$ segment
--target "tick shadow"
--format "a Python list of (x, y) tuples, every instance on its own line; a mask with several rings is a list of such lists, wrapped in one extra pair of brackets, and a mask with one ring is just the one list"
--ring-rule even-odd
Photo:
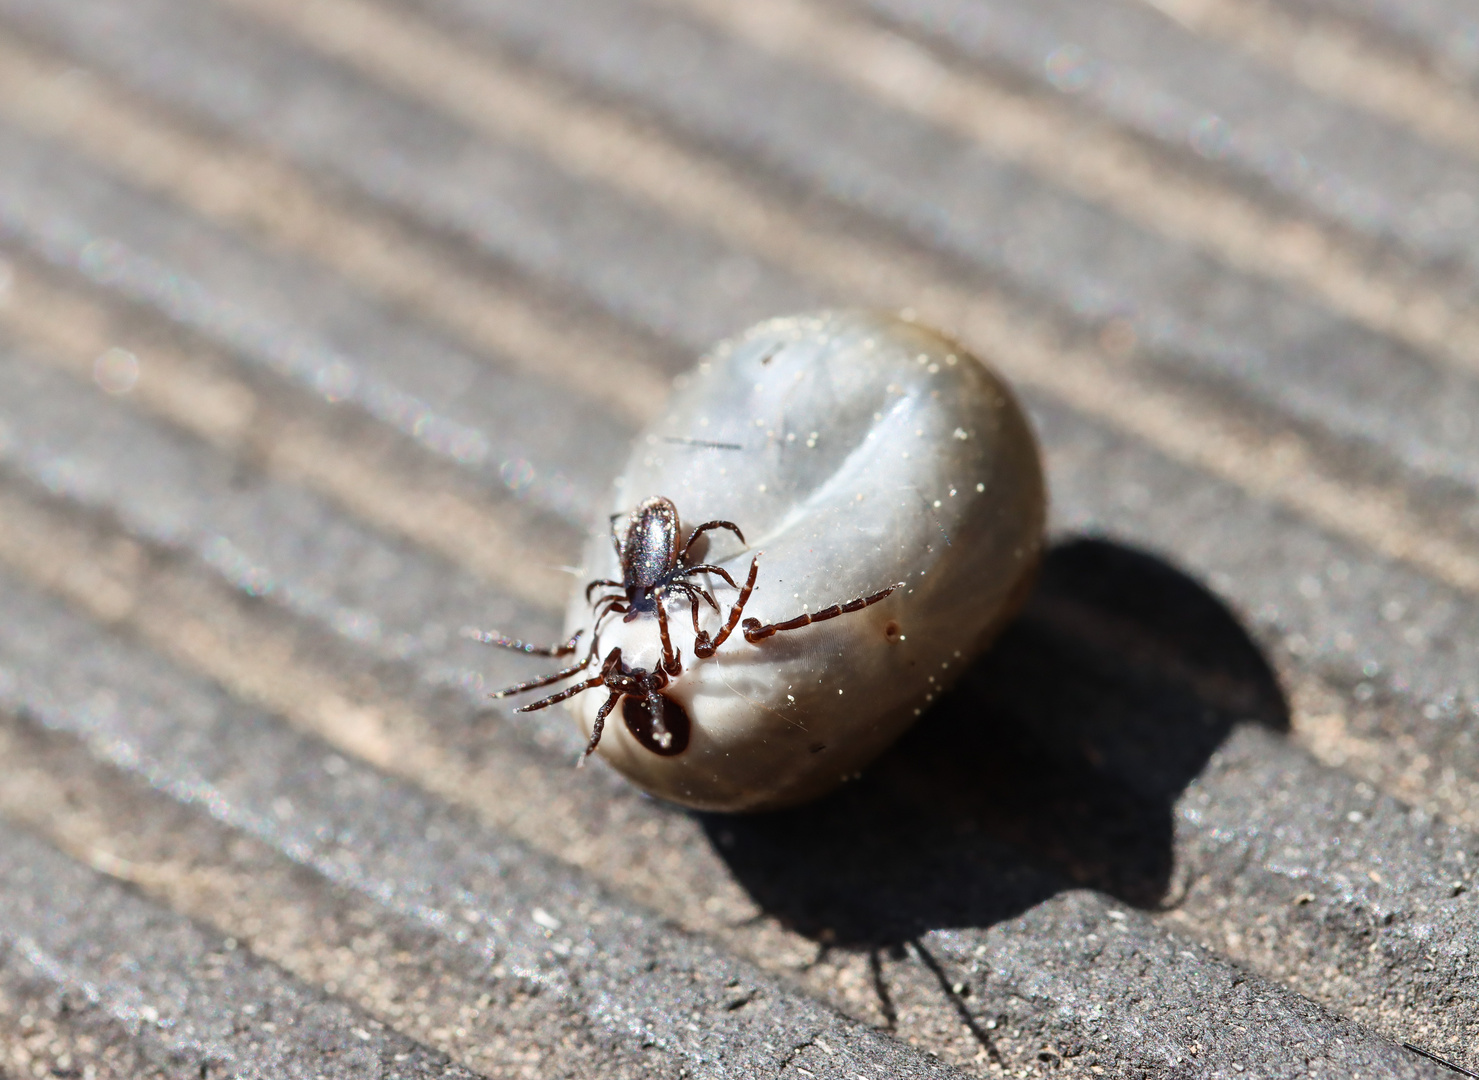
[(1173, 878), (1173, 804), (1239, 721), (1288, 730), (1288, 708), (1269, 664), (1230, 611), (1206, 589), (1161, 559), (1111, 542), (1084, 538), (1056, 546), (1047, 555), (1036, 590), (1019, 619), (946, 697), (861, 779), (809, 807), (756, 816), (702, 816), (710, 841), (758, 903), (788, 926), (827, 945), (893, 948), (940, 927), (984, 927), (1014, 916), (1068, 886), (1089, 886), (1146, 909), (1165, 905)]

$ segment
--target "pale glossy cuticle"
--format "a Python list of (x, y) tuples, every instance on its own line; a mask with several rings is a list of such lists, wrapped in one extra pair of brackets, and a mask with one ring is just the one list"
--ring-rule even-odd
[[(1024, 414), (1001, 379), (949, 339), (893, 316), (863, 312), (825, 312), (768, 321), (717, 347), (678, 383), (664, 415), (637, 439), (608, 512), (623, 515), (655, 495), (672, 501), (684, 531), (715, 518), (738, 524), (748, 543), (720, 529), (705, 534), (700, 561), (720, 566), (742, 586), (756, 552), (764, 551), (743, 617), (771, 624), (904, 584), (869, 607), (750, 643), (738, 628), (710, 658), (697, 655), (688, 599), (670, 596), (665, 610), (682, 669), (661, 691), (688, 724), (682, 752), (656, 752), (643, 735), (647, 707), (626, 696), (608, 717), (596, 753), (640, 786), (664, 798), (706, 810), (765, 810), (810, 799), (853, 776), (911, 723), (1015, 611), (1041, 552), (1046, 499), (1037, 447)], [(596, 665), (616, 646), (624, 664), (649, 672), (664, 663), (657, 618), (647, 613), (602, 622)], [(567, 631), (591, 633), (594, 619), (583, 581), (623, 578), (609, 532), (601, 531), (588, 543), (583, 580), (567, 611)], [(700, 628), (713, 638), (726, 620), (739, 592), (711, 574), (705, 580), (721, 610), (701, 604)], [(609, 691), (602, 685), (567, 701), (588, 736)]]

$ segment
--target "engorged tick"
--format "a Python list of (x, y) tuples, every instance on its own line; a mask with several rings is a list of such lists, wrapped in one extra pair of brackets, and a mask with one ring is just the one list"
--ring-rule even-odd
[(503, 690), (498, 697), (529, 691), (524, 713), (563, 702), (580, 729), (579, 745), (655, 797), (703, 811), (752, 812), (798, 805), (854, 778), (929, 708), (1022, 607), (1042, 553), (1046, 503), (1042, 465), (1030, 421), (1006, 381), (960, 343), (909, 320), (877, 312), (824, 311), (764, 322), (713, 348), (673, 389), (612, 479), (611, 527), (589, 535), (580, 560), (587, 569), (567, 599), (563, 645), (546, 648), (469, 630), (473, 637), (527, 653), (565, 657), (566, 669)]

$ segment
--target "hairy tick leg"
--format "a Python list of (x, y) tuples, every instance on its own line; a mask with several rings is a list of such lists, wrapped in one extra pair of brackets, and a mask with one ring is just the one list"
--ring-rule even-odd
[(712, 656), (730, 635), (738, 624), (744, 607), (753, 591), (757, 577), (759, 552), (753, 559), (749, 573), (745, 582), (725, 624), (716, 637), (711, 640), (705, 632), (700, 631), (695, 642), (695, 654), (703, 659)]
[(597, 587), (609, 587), (621, 590), (624, 588), (621, 582), (608, 579), (599, 579), (589, 583), (585, 592), (585, 597), (588, 604), (591, 600), (591, 595)]
[[(540, 710), (575, 696), (584, 691), (606, 683), (610, 679), (613, 669), (619, 665), (621, 652), (620, 647), (612, 649), (598, 674), (548, 697), (519, 708), (516, 712), (525, 713)], [(547, 685), (562, 676), (557, 675), (547, 678), (542, 684)], [(585, 664), (589, 664), (589, 656)]]
[(533, 655), (556, 657), (568, 655), (574, 652), (583, 631), (578, 631), (564, 643), (546, 646), (533, 644), (487, 631), (470, 630), (464, 631), (464, 636), (471, 640)]
[(726, 581), (733, 588), (739, 588), (729, 573), (720, 567), (709, 564), (699, 564), (688, 568), (676, 576), (685, 578), (693, 574), (703, 572), (716, 574)]
[(593, 655), (589, 654), (581, 663), (554, 673), (508, 687), (493, 693), (489, 696), (495, 699), (500, 699), (534, 689), (547, 686), (579, 673), (589, 666)]
[(743, 545), (745, 541), (743, 534), (737, 525), (731, 522), (723, 520), (711, 520), (694, 528), (683, 547), (680, 557), (686, 559), (687, 553), (702, 534), (710, 530), (718, 528), (728, 529), (734, 533)]
[(592, 732), (586, 748), (577, 761), (577, 765), (583, 765), (586, 759), (596, 750), (601, 738), (604, 728), (605, 720), (623, 695), (623, 691), (613, 689), (608, 698), (599, 709), (594, 720)]
[(743, 633), (746, 640), (753, 644), (780, 632), (798, 629), (811, 624), (824, 621), (861, 610), (882, 600), (902, 586), (901, 582), (871, 595), (861, 596), (847, 602), (830, 606), (815, 613), (804, 614), (782, 622), (762, 625), (757, 619), (745, 619)]

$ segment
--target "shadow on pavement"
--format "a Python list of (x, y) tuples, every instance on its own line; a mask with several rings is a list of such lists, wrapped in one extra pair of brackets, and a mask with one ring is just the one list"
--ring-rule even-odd
[(754, 817), (703, 816), (710, 840), (757, 902), (793, 929), (828, 944), (883, 948), (906, 943), (935, 928), (988, 925), (1013, 916), (1068, 886), (1092, 887), (1142, 908), (1163, 905), (1171, 883), (1174, 803), (1239, 721), (1288, 730), (1288, 709), (1270, 666), (1231, 612), (1208, 590), (1160, 559), (1110, 542), (1085, 538), (1055, 546), (1046, 557), (1039, 585), (1021, 616), (947, 697), (859, 780), (817, 804)]

